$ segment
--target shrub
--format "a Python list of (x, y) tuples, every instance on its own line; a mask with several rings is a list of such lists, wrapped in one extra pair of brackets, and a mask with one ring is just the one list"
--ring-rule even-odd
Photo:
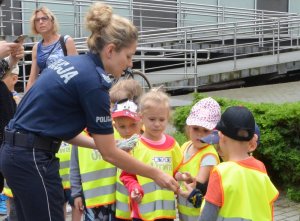
[[(223, 112), (227, 107), (235, 105), (243, 105), (250, 109), (253, 113), (257, 124), (259, 125), (261, 134), (260, 144), (253, 155), (264, 163), (272, 180), (277, 187), (285, 189), (292, 200), (300, 201), (300, 191), (299, 187), (300, 179), (300, 102), (281, 104), (282, 105), (264, 103), (260, 104), (256, 104), (240, 101), (214, 97), (215, 100), (217, 100), (221, 107)], [(174, 125), (179, 132), (183, 133), (186, 119), (192, 106), (193, 105), (181, 107), (176, 108), (173, 118), (174, 120)], [(193, 104), (207, 96), (199, 93), (194, 95), (194, 99)]]

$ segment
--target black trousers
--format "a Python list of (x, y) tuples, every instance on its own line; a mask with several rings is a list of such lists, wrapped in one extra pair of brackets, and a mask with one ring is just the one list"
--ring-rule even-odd
[(12, 146), (4, 142), (2, 145), (0, 157), (0, 170), (6, 179), (8, 185), (11, 189), (14, 197), (18, 221), (64, 221), (64, 211), (63, 213), (64, 197), (62, 182), (59, 173), (59, 160), (55, 157), (55, 153), (43, 151), (32, 148), (27, 148), (16, 146)]

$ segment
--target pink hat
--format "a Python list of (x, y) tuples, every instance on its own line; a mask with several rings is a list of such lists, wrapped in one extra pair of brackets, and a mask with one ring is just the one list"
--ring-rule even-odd
[(210, 130), (214, 129), (219, 121), (221, 117), (221, 109), (219, 105), (213, 98), (209, 97), (207, 98), (202, 99), (193, 106), (189, 115), (186, 121), (187, 126), (188, 125), (194, 125), (203, 127)]
[(140, 119), (137, 112), (138, 108), (136, 104), (131, 100), (127, 100), (121, 103), (116, 103), (113, 108), (112, 111), (112, 118), (123, 117), (128, 117), (133, 119), (137, 121), (141, 120)]

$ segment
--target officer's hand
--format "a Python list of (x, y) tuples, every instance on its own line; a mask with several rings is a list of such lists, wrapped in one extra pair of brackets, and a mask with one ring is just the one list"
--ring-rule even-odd
[(179, 187), (179, 185), (175, 179), (171, 176), (158, 169), (157, 168), (157, 172), (154, 174), (154, 178), (153, 179), (160, 187), (169, 189), (170, 190), (176, 193), (178, 191)]
[(82, 198), (80, 195), (78, 198), (77, 196), (74, 200), (74, 205), (75, 209), (80, 210), (78, 211), (83, 211), (84, 209), (83, 200), (82, 202)]
[(191, 183), (195, 181), (195, 180), (194, 176), (193, 178), (191, 174), (187, 172), (181, 173), (182, 172), (177, 172), (175, 175), (175, 179), (178, 181), (184, 181), (188, 183)]

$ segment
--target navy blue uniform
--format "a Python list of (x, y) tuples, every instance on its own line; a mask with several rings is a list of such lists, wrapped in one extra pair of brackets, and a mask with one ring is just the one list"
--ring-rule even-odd
[[(15, 117), (9, 123), (2, 150), (0, 166), (8, 184), (11, 188), (15, 197), (17, 212), (19, 221), (36, 221), (41, 220), (64, 221), (63, 206), (64, 201), (61, 180), (58, 172), (59, 168), (59, 163), (52, 148), (58, 146), (55, 142), (70, 139), (76, 136), (86, 127), (90, 133), (99, 134), (113, 134), (110, 110), (110, 101), (108, 91), (111, 85), (108, 75), (104, 72), (102, 63), (97, 55), (90, 53), (83, 55), (64, 57), (47, 68), (32, 87), (25, 95), (18, 107)], [(19, 141), (25, 137), (24, 143)]]

